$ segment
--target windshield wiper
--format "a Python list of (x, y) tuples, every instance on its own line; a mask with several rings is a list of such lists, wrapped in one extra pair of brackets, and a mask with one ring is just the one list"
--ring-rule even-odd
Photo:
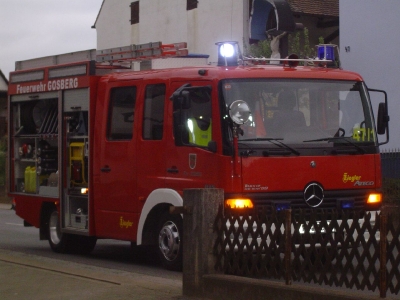
[[(353, 146), (360, 152), (363, 154), (367, 153), (366, 152), (364, 149), (355, 143), (349, 140), (348, 138), (344, 137), (328, 137), (324, 138), (309, 140), (305, 140), (302, 142), (316, 142), (323, 141), (332, 142), (339, 141), (343, 141)], [(338, 149), (337, 153), (343, 152), (347, 152), (345, 151), (343, 151), (343, 149)]]
[(270, 154), (274, 154), (287, 155), (291, 153), (292, 153), (298, 156), (300, 153), (296, 150), (293, 148), (282, 142), (283, 138), (253, 138), (251, 139), (243, 139), (239, 141), (239, 143), (245, 141), (267, 141), (281, 148), (283, 147), (290, 151), (291, 152), (286, 152), (281, 150), (277, 151), (279, 149), (271, 149), (267, 151), (263, 151), (263, 153), (266, 157), (267, 156)]

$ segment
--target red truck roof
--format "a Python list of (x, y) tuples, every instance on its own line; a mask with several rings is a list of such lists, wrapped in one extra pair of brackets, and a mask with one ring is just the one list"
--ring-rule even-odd
[[(284, 67), (280, 65), (276, 66), (267, 65), (263, 66), (249, 66), (227, 67), (210, 66), (188, 67), (168, 69), (142, 71), (124, 72), (117, 72), (106, 76), (111, 81), (135, 79), (141, 78), (152, 79), (192, 79), (196, 78), (200, 80), (205, 78), (209, 79), (240, 78), (282, 78), (305, 79), (321, 79), (344, 80), (363, 81), (362, 77), (356, 73), (335, 68), (315, 67), (298, 67), (294, 68)], [(199, 70), (205, 70), (201, 73), (205, 75), (199, 74)]]

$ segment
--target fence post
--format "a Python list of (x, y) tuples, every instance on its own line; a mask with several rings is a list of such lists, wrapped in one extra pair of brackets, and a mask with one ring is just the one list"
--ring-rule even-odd
[(183, 203), (184, 207), (190, 207), (190, 215), (184, 214), (183, 220), (183, 295), (192, 296), (202, 296), (202, 279), (203, 275), (215, 273), (214, 266), (214, 262), (213, 247), (217, 234), (213, 232), (213, 227), (215, 219), (217, 215), (219, 206), (223, 204), (224, 197), (222, 189), (188, 189), (183, 191)]
[(288, 209), (284, 211), (285, 215), (285, 257), (285, 267), (286, 271), (285, 278), (286, 285), (291, 285), (292, 282), (291, 277), (291, 247), (292, 247), (291, 238), (292, 233), (291, 232), (291, 220), (292, 210)]
[(387, 275), (386, 277), (387, 269), (386, 271), (387, 257), (387, 222), (388, 219), (387, 214), (387, 210), (384, 206), (381, 211), (380, 220), (380, 286), (379, 284), (380, 296), (382, 298), (386, 298), (387, 286)]

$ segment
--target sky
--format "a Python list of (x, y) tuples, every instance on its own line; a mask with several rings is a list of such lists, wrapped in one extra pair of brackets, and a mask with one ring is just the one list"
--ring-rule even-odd
[(102, 0), (0, 0), (0, 69), (8, 80), (10, 71), (14, 71), (15, 67), (15, 61), (25, 60), (40, 57), (60, 54), (96, 48), (96, 29), (91, 28), (94, 24), (101, 6)]

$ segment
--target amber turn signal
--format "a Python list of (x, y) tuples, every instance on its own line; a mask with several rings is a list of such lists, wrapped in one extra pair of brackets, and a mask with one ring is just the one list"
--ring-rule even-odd
[(378, 193), (373, 193), (369, 195), (367, 202), (369, 204), (374, 204), (381, 203), (382, 201), (382, 194)]
[(252, 208), (254, 207), (252, 201), (249, 199), (226, 199), (225, 202), (226, 206), (231, 208), (234, 209)]

